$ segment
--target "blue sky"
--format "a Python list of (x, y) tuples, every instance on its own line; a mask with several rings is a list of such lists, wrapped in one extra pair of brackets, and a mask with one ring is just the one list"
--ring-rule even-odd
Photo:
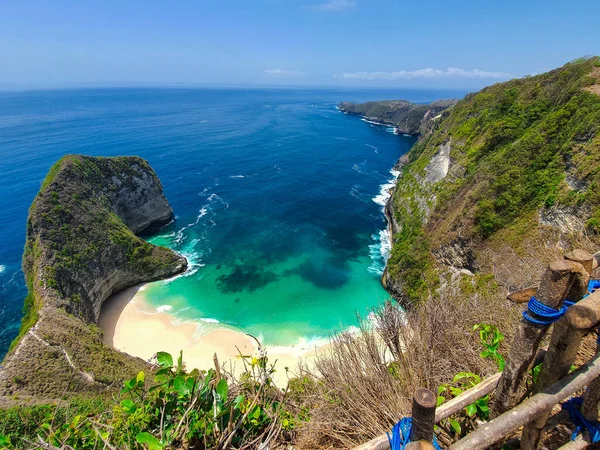
[(508, 0), (501, 1), (309, 0), (179, 0), (20, 0), (3, 2), (0, 6), (0, 87), (50, 87), (54, 86), (160, 84), (364, 86), (369, 87), (476, 88), (510, 77), (538, 73), (558, 66), (577, 57), (600, 53), (600, 1)]

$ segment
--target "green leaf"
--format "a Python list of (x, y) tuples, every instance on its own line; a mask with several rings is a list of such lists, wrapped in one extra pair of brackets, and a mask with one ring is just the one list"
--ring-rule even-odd
[(254, 408), (254, 410), (252, 412), (251, 417), (255, 419), (259, 419), (261, 411), (260, 406), (256, 405)]
[(134, 402), (130, 399), (126, 399), (121, 401), (121, 406), (124, 412), (128, 414), (133, 414), (136, 410), (137, 408)]
[(164, 352), (158, 352), (156, 358), (157, 356), (157, 361), (159, 365), (163, 368), (169, 368), (173, 367), (173, 360), (172, 356), (168, 353)]
[(141, 371), (137, 374), (136, 379), (136, 385), (144, 385), (145, 379), (145, 375), (143, 371)]
[(228, 388), (227, 380), (223, 377), (219, 382), (216, 388), (216, 392), (222, 402), (226, 401), (227, 400)]
[(240, 410), (245, 400), (245, 399), (244, 395), (239, 395), (234, 399), (233, 404), (234, 408)]
[(190, 376), (187, 377), (182, 375), (178, 375), (173, 381), (173, 386), (176, 391), (181, 395), (189, 395), (193, 391), (195, 383), (195, 379)]
[(437, 402), (436, 406), (439, 406), (444, 403), (445, 399), (446, 400), (444, 396), (437, 396)]
[(146, 444), (149, 450), (163, 450), (164, 446), (158, 439), (149, 433), (145, 432), (141, 432), (136, 435), (136, 441), (141, 444)]
[(472, 404), (471, 404), (466, 407), (465, 406), (465, 410), (470, 417), (473, 417), (477, 412), (477, 407), (474, 403)]
[(461, 434), (461, 425), (454, 419), (449, 419), (450, 425), (455, 432), (459, 435)]
[(7, 447), (11, 445), (11, 442), (9, 438), (5, 436), (1, 435), (0, 436), (0, 445), (3, 446), (7, 446)]
[(183, 353), (181, 349), (180, 354), (178, 359), (177, 370), (179, 372), (182, 370), (183, 366)]

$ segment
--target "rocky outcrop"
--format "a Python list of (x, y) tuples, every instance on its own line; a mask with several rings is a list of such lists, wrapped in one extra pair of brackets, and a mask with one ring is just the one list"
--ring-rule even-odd
[(338, 109), (346, 113), (361, 116), (368, 120), (389, 125), (395, 127), (397, 132), (411, 135), (426, 134), (430, 132), (436, 122), (441, 116), (444, 111), (456, 104), (457, 100), (452, 99), (448, 100), (442, 100), (426, 104), (414, 104), (405, 100), (394, 100), (370, 102), (358, 104), (347, 102), (343, 102), (338, 105)]
[(26, 311), (20, 335), (5, 359), (0, 375), (0, 392), (4, 395), (29, 395), (52, 398), (64, 392), (76, 392), (84, 387), (86, 391), (110, 388), (138, 369), (142, 361), (110, 349), (103, 344), (100, 330), (95, 326), (103, 303), (111, 294), (136, 284), (168, 277), (184, 271), (188, 265), (185, 258), (166, 248), (153, 246), (134, 234), (158, 228), (173, 220), (173, 211), (166, 200), (159, 180), (146, 161), (137, 157), (95, 158), (78, 155), (70, 155), (63, 158), (52, 167), (30, 209), (27, 225), (27, 238), (23, 262), (23, 267), (29, 292), (25, 306)]

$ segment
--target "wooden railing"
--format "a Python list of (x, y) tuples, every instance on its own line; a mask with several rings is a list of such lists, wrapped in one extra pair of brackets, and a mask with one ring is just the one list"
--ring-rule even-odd
[[(455, 414), (482, 397), (494, 392), (491, 414), (493, 419), (480, 425), (472, 432), (446, 448), (457, 450), (481, 450), (491, 448), (500, 448), (503, 441), (523, 427), (520, 437), (520, 448), (524, 450), (536, 450), (540, 447), (544, 434), (559, 423), (568, 419), (568, 414), (560, 413), (550, 417), (554, 407), (587, 387), (581, 411), (586, 420), (593, 422), (598, 420), (600, 401), (600, 343), (593, 358), (576, 370), (570, 373), (585, 334), (596, 330), (600, 323), (600, 289), (586, 297), (591, 272), (599, 265), (593, 255), (579, 249), (565, 255), (565, 259), (551, 263), (544, 273), (539, 286), (509, 294), (508, 299), (516, 303), (526, 303), (533, 294), (540, 303), (558, 310), (566, 299), (577, 303), (568, 308), (565, 314), (551, 325), (540, 325), (522, 318), (514, 336), (504, 370), (487, 379), (432, 411), (422, 407), (420, 399), (425, 397), (419, 389), (413, 400), (413, 424), (419, 424), (420, 433), (412, 433), (408, 449), (432, 449), (431, 440), (426, 436), (433, 435), (434, 425)], [(354, 450), (386, 450), (390, 448), (387, 435), (382, 435), (360, 446)], [(523, 400), (529, 373), (540, 361), (542, 365), (531, 395)], [(569, 450), (582, 449), (589, 445), (587, 432), (560, 448)], [(552, 333), (547, 350), (541, 349), (542, 342), (551, 329)], [(529, 311), (529, 315), (534, 318), (542, 318)], [(432, 430), (423, 431), (424, 424)]]

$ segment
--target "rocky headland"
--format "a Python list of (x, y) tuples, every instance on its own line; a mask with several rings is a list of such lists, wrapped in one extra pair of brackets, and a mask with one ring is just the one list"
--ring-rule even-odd
[(65, 394), (84, 391), (88, 394), (120, 387), (122, 380), (144, 368), (146, 362), (107, 347), (102, 340), (102, 331), (96, 326), (102, 304), (111, 294), (137, 284), (169, 277), (185, 271), (188, 265), (185, 258), (166, 248), (151, 245), (136, 235), (161, 227), (173, 220), (173, 212), (166, 199), (159, 179), (146, 161), (138, 157), (97, 158), (78, 155), (69, 155), (62, 158), (51, 168), (29, 211), (23, 268), (29, 293), (25, 301), (24, 316), (19, 336), (13, 343), (0, 370), (0, 394), (4, 399), (17, 397), (22, 401), (32, 397), (36, 399), (56, 399)]
[(376, 101), (357, 104), (349, 102), (343, 102), (338, 105), (338, 109), (343, 112), (354, 115), (358, 115), (368, 120), (388, 125), (395, 127), (397, 132), (412, 135), (427, 134), (431, 129), (436, 121), (440, 119), (443, 112), (457, 103), (457, 100), (450, 99), (448, 100), (441, 100), (426, 104), (415, 104), (405, 100), (394, 100)]

